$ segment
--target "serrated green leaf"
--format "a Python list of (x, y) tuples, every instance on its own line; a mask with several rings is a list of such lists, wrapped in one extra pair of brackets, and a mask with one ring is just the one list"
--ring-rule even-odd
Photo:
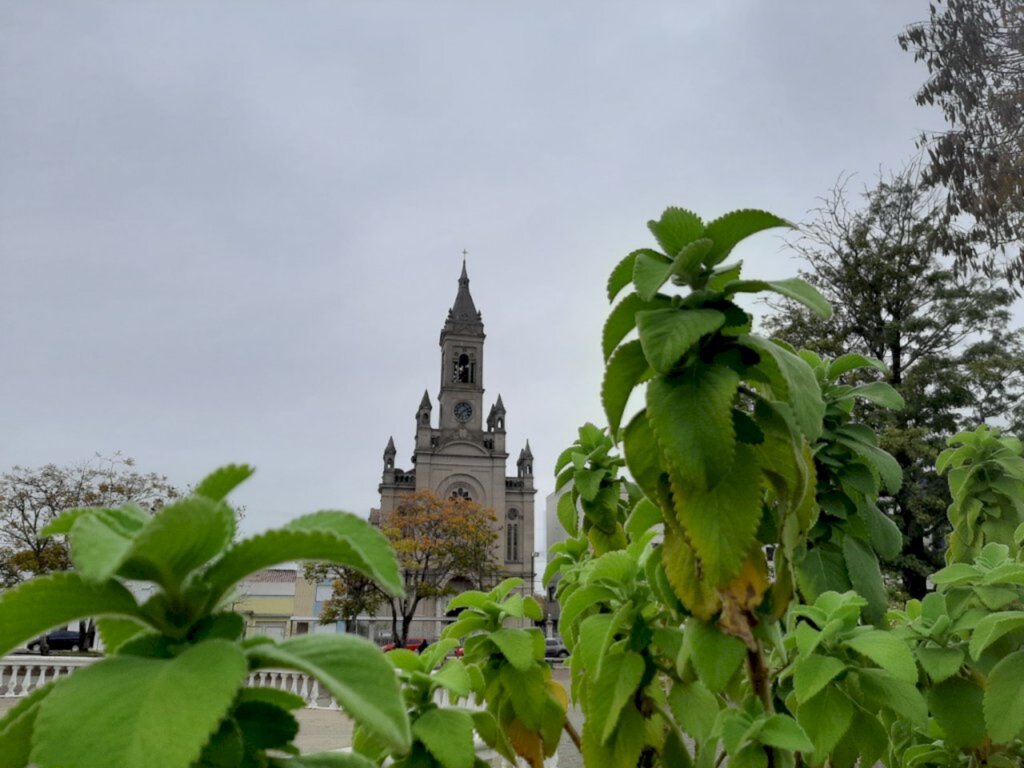
[(807, 552), (796, 564), (797, 581), (801, 592), (808, 601), (815, 600), (821, 595), (829, 591), (844, 592), (851, 588), (843, 557), (840, 553), (818, 547)]
[(746, 648), (742, 641), (735, 637), (723, 633), (715, 627), (706, 622), (691, 617), (686, 623), (685, 636), (685, 645), (694, 668), (703, 684), (712, 692), (723, 690), (729, 681), (739, 668), (746, 656)]
[(655, 371), (663, 373), (671, 369), (687, 351), (695, 345), (702, 337), (719, 329), (725, 323), (725, 314), (713, 309), (678, 309), (670, 308), (639, 311), (635, 315), (641, 343), (646, 359)]
[(831, 305), (819, 291), (807, 282), (799, 278), (792, 278), (775, 281), (753, 280), (742, 280), (726, 284), (722, 289), (727, 295), (740, 292), (746, 293), (769, 291), (775, 292), (801, 304), (823, 319), (831, 318), (832, 312)]
[(837, 686), (826, 686), (821, 692), (798, 707), (797, 712), (797, 720), (814, 744), (816, 762), (821, 760), (832, 751), (849, 729), (853, 721), (854, 705), (844, 691)]
[(633, 281), (637, 295), (644, 301), (650, 301), (654, 299), (662, 285), (667, 281), (671, 273), (672, 263), (670, 259), (644, 253), (640, 253), (634, 263)]
[(811, 752), (814, 748), (812, 743), (797, 721), (786, 715), (776, 714), (767, 718), (759, 729), (758, 736), (758, 741), (763, 744), (786, 750), (804, 752)]
[(35, 690), (27, 696), (18, 700), (16, 704), (0, 718), (0, 768), (25, 768), (29, 763), (35, 722), (41, 702), (54, 689), (54, 683), (49, 683)]
[(889, 632), (878, 630), (870, 630), (850, 636), (844, 640), (846, 645), (872, 661), (898, 679), (913, 683), (918, 679), (917, 668), (913, 654), (904, 641)]
[(610, 430), (613, 435), (617, 434), (628, 399), (634, 388), (642, 382), (649, 368), (639, 340), (634, 340), (620, 347), (608, 362), (603, 379), (601, 397)]
[(897, 525), (874, 504), (866, 504), (861, 508), (860, 513), (867, 527), (872, 547), (881, 559), (892, 561), (898, 556), (902, 548), (902, 535)]
[(700, 275), (702, 270), (702, 262), (713, 245), (712, 241), (706, 238), (700, 238), (684, 246), (675, 257), (670, 272), (670, 276), (676, 276), (686, 283), (693, 285)]
[[(210, 586), (215, 600), (219, 600), (230, 588), (251, 573), (283, 563), (298, 560), (320, 561), (351, 567), (372, 578), (388, 593), (397, 596), (404, 594), (404, 585), (394, 556), (382, 534), (360, 518), (341, 512), (332, 514), (347, 517), (338, 527), (339, 532), (318, 528), (306, 529), (292, 526), (304, 519), (299, 518), (286, 528), (267, 532), (242, 541), (231, 546), (220, 560), (214, 563), (207, 572), (204, 582)], [(359, 526), (365, 526), (374, 536), (359, 536)], [(349, 529), (348, 517), (352, 519), (352, 535), (340, 532)], [(321, 518), (316, 523), (326, 522)]]
[(637, 325), (637, 313), (642, 311), (649, 310), (663, 309), (671, 306), (671, 302), (667, 297), (656, 296), (650, 301), (644, 301), (637, 294), (633, 293), (628, 295), (612, 309), (604, 325), (602, 333), (602, 349), (605, 361), (609, 359), (619, 344)]
[(491, 633), (487, 637), (501, 652), (515, 669), (525, 671), (533, 667), (537, 662), (534, 653), (534, 642), (530, 633), (524, 630), (510, 629), (503, 628)]
[(671, 257), (675, 257), (683, 248), (702, 236), (705, 227), (699, 216), (688, 210), (676, 207), (669, 207), (662, 214), (658, 221), (649, 221), (647, 226), (665, 252)]
[(1018, 736), (1024, 728), (1024, 651), (1016, 651), (999, 661), (989, 674), (983, 700), (983, 706), (986, 726), (992, 741), (998, 744), (1010, 742)]
[(891, 493), (897, 493), (902, 484), (903, 478), (902, 469), (894, 457), (877, 446), (851, 440), (843, 442), (879, 472), (886, 488)]
[(583, 763), (589, 768), (619, 768), (636, 765), (646, 741), (646, 721), (634, 706), (627, 706), (622, 709), (619, 726), (607, 742), (601, 742), (599, 730), (589, 721), (585, 722), (582, 737), (582, 745)]
[(603, 665), (602, 674), (590, 682), (588, 687), (589, 713), (589, 725), (595, 728), (601, 742), (606, 743), (616, 728), (623, 709), (635, 693), (643, 676), (644, 668), (643, 658), (637, 653), (625, 652), (607, 660)]
[(756, 352), (762, 360), (757, 367), (769, 378), (775, 398), (786, 402), (790, 407), (800, 429), (811, 443), (821, 437), (825, 406), (814, 372), (804, 360), (789, 350), (772, 341), (748, 334), (737, 338), (740, 343)]
[(284, 748), (291, 744), (299, 729), (298, 720), (286, 710), (266, 701), (245, 701), (237, 704), (231, 715), (240, 729), (246, 748), (259, 750)]
[(410, 726), (395, 673), (378, 648), (362, 637), (347, 635), (310, 635), (295, 637), (276, 645), (264, 644), (247, 649), (247, 654), (252, 661), (264, 667), (281, 667), (298, 670), (314, 677), (325, 687), (350, 716), (373, 734), (386, 741), (399, 752), (407, 751), (411, 742)]
[(884, 382), (872, 382), (853, 387), (850, 395), (867, 400), (880, 406), (892, 410), (902, 410), (905, 406), (905, 402), (902, 396), (890, 385)]
[(729, 474), (734, 463), (736, 444), (731, 409), (739, 384), (739, 376), (729, 368), (696, 364), (678, 374), (655, 378), (647, 387), (647, 411), (649, 421), (662, 452), (683, 483), (699, 488), (713, 488)]
[(190, 647), (173, 659), (146, 659), (138, 657), (112, 657), (76, 671), (42, 702), (36, 720), (32, 760), (43, 766), (73, 765), (79, 768), (187, 768), (198, 758), (203, 746), (228, 711), (247, 674), (245, 659), (238, 647), (226, 641), (212, 640)]
[(451, 659), (438, 671), (432, 677), (434, 683), (443, 687), (459, 698), (467, 697), (472, 689), (472, 679), (465, 665), (458, 659)]
[(387, 539), (378, 528), (363, 518), (348, 512), (333, 510), (324, 510), (301, 516), (292, 520), (284, 526), (284, 530), (296, 531), (325, 532), (350, 542), (368, 563), (371, 570), (367, 574), (373, 578), (389, 593), (400, 597), (404, 592), (403, 582), (393, 550)]
[(981, 578), (979, 571), (972, 565), (965, 563), (953, 563), (932, 574), (930, 578), (933, 584), (940, 586), (955, 586), (966, 583), (970, 583)]
[[(224, 502), (216, 502), (201, 496), (191, 496), (164, 507), (136, 534), (128, 547), (112, 562), (103, 563), (106, 567), (89, 570), (93, 578), (99, 580), (116, 573), (126, 578), (155, 581), (171, 591), (177, 591), (178, 587), (192, 571), (221, 553), (234, 535), (235, 519), (234, 513)], [(69, 535), (74, 550), (76, 532), (93, 517), (85, 517), (78, 520)]]
[(222, 501), (235, 488), (251, 476), (255, 470), (248, 465), (231, 464), (219, 468), (202, 480), (195, 489), (194, 493), (215, 501)]
[(850, 582), (854, 589), (868, 602), (863, 615), (869, 622), (877, 624), (883, 620), (888, 607), (888, 596), (877, 559), (868, 545), (850, 535), (843, 537), (843, 553)]
[(1024, 628), (1024, 612), (1018, 611), (1004, 611), (991, 613), (981, 619), (975, 627), (969, 642), (969, 651), (972, 659), (978, 660), (986, 648), (1008, 633), (1019, 630)]
[(440, 764), (446, 768), (473, 768), (475, 757), (473, 741), (473, 719), (468, 713), (455, 709), (431, 708), (422, 713), (412, 725), (413, 734), (421, 741)]
[(974, 748), (980, 746), (985, 738), (985, 721), (983, 711), (983, 689), (962, 678), (954, 677), (931, 688), (928, 692), (928, 702), (931, 713), (942, 729), (946, 742), (951, 746), (957, 748)]
[(563, 493), (558, 499), (556, 511), (557, 517), (564, 530), (572, 536), (578, 535), (579, 529), (579, 514), (575, 504), (571, 493)]
[(133, 620), (109, 618), (101, 618), (96, 620), (96, 628), (100, 635), (105, 652), (109, 655), (113, 655), (121, 645), (136, 636), (146, 631), (145, 626)]
[(762, 496), (761, 476), (756, 451), (744, 444), (737, 444), (735, 454), (736, 462), (727, 482), (721, 482), (709, 491), (673, 486), (677, 518), (687, 531), (689, 542), (700, 559), (702, 576), (708, 585), (716, 588), (724, 585), (738, 573), (755, 539), (762, 514)]
[(712, 731), (719, 712), (718, 698), (700, 682), (696, 680), (688, 683), (676, 682), (670, 691), (668, 699), (671, 710), (681, 728), (699, 744), (705, 743)]
[(854, 673), (860, 685), (861, 690), (876, 707), (884, 707), (908, 719), (917, 726), (923, 727), (927, 721), (927, 705), (922, 695), (913, 683), (892, 676), (889, 672), (877, 669), (862, 669)]
[(625, 287), (631, 283), (634, 271), (635, 260), (639, 254), (645, 251), (653, 255), (661, 255), (650, 249), (640, 249), (630, 253), (618, 263), (609, 276), (607, 284), (607, 293), (609, 302), (612, 302), (621, 291)]
[(41, 576), (0, 593), (0, 657), (24, 642), (56, 626), (64, 625), (76, 619), (108, 616), (142, 619), (140, 609), (131, 593), (118, 582), (95, 584), (86, 582), (76, 572), (63, 572)]
[(671, 509), (667, 468), (662, 465), (663, 458), (648, 419), (646, 408), (637, 413), (622, 433), (623, 449), (628, 470), (645, 495), (663, 510)]
[(606, 553), (595, 559), (587, 576), (587, 583), (592, 584), (603, 583), (613, 589), (617, 588), (628, 589), (629, 584), (634, 580), (637, 573), (637, 565), (627, 552), (620, 550)]
[(846, 666), (840, 659), (833, 657), (813, 654), (798, 658), (794, 663), (794, 689), (798, 702), (803, 703), (815, 696), (828, 684), (845, 671)]
[(916, 655), (922, 667), (934, 683), (938, 683), (956, 674), (965, 661), (965, 654), (962, 648), (955, 647), (921, 646), (916, 649)]
[(561, 606), (561, 615), (559, 621), (559, 626), (570, 650), (573, 650), (576, 629), (574, 625), (576, 621), (585, 610), (599, 603), (612, 600), (615, 596), (613, 592), (604, 586), (588, 585), (576, 590), (571, 596), (567, 598)]
[(303, 709), (306, 705), (305, 700), (300, 696), (283, 690), (270, 687), (255, 687), (251, 688), (243, 688), (238, 695), (238, 702), (264, 702), (287, 711)]
[(855, 353), (848, 353), (838, 357), (828, 365), (826, 377), (829, 381), (834, 381), (849, 371), (861, 368), (872, 368), (885, 374), (889, 374), (889, 369), (882, 361)]
[(663, 522), (661, 511), (649, 498), (644, 497), (633, 508), (625, 524), (625, 530), (632, 540), (638, 539), (652, 527)]
[(791, 227), (789, 222), (766, 211), (751, 209), (741, 209), (726, 214), (708, 223), (704, 229), (703, 235), (713, 240), (714, 245), (705, 260), (705, 264), (710, 267), (719, 264), (727, 258), (735, 246), (746, 237), (769, 228), (784, 226)]
[(150, 522), (150, 517), (140, 520), (129, 512), (115, 509), (96, 508), (92, 510), (85, 510), (76, 517), (67, 534), (72, 552), (72, 560), (76, 569), (86, 581), (100, 582), (106, 580), (117, 571), (140, 531)]

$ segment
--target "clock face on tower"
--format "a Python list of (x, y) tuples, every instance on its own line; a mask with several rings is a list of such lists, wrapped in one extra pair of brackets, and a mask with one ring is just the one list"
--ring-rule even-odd
[(458, 421), (465, 423), (472, 417), (473, 411), (471, 404), (465, 401), (460, 401), (454, 405), (454, 414)]

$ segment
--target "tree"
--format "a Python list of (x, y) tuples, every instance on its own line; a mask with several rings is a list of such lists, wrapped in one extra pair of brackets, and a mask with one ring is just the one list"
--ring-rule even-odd
[(314, 580), (333, 579), (332, 595), (321, 614), (321, 621), (351, 618), (361, 613), (373, 613), (386, 602), (392, 615), (392, 635), (396, 642), (404, 643), (417, 608), (424, 599), (445, 597), (456, 593), (455, 582), (465, 580), (478, 590), (489, 586), (499, 573), (494, 561), (494, 548), (497, 537), (494, 512), (475, 502), (460, 498), (442, 500), (429, 491), (420, 491), (404, 497), (394, 511), (382, 513), (380, 528), (395, 551), (401, 568), (406, 594), (399, 599), (383, 592), (376, 583), (349, 569), (313, 565), (307, 566), (306, 577)]
[[(92, 506), (111, 507), (133, 502), (152, 512), (181, 494), (162, 474), (137, 472), (133, 459), (116, 454), (108, 458), (97, 454), (93, 460), (72, 466), (47, 465), (37, 468), (15, 467), (0, 476), (0, 588), (7, 588), (37, 575), (71, 569), (67, 543), (63, 537), (42, 537), (39, 532), (64, 510)], [(82, 623), (79, 628), (82, 648), (91, 646), (92, 624)]]
[(1017, 422), (1024, 389), (1020, 368), (1024, 355), (1022, 332), (1009, 329), (1011, 293), (983, 275), (958, 275), (935, 249), (936, 233), (947, 224), (941, 201), (924, 189), (912, 170), (885, 179), (864, 194), (864, 208), (852, 208), (843, 185), (836, 186), (793, 247), (811, 266), (804, 276), (832, 302), (835, 314), (825, 321), (791, 305), (767, 319), (768, 329), (791, 344), (833, 356), (851, 351), (883, 360), (889, 369), (886, 379), (906, 400), (906, 409), (896, 413), (867, 409), (861, 420), (881, 433), (881, 446), (894, 455), (905, 472), (902, 490), (885, 500), (886, 509), (900, 528), (906, 542), (902, 555), (891, 567), (907, 593), (918, 598), (926, 592), (926, 575), (942, 565), (940, 543), (947, 526), (945, 512), (950, 500), (946, 485), (933, 469), (946, 437), (978, 418)]
[[(940, 106), (951, 130), (921, 136), (921, 144), (927, 148), (930, 161), (923, 177), (926, 184), (947, 190), (942, 208), (942, 227), (936, 232), (943, 247), (957, 255), (959, 264), (978, 262), (979, 247), (990, 249), (980, 264), (992, 270), (995, 255), (1020, 239), (1024, 213), (1024, 11), (1018, 0), (939, 0), (931, 5), (929, 21), (910, 26), (899, 38), (900, 45), (926, 64), (930, 76), (915, 97), (918, 104)], [(1019, 283), (1024, 281), (1024, 261), (1019, 257), (1007, 267), (1007, 276)], [(951, 225), (964, 213), (974, 219), (970, 230), (959, 230)]]

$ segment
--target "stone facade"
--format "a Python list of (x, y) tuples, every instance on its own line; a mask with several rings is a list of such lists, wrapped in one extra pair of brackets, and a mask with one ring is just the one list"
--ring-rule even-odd
[[(455, 300), (440, 334), (440, 382), (436, 417), (429, 393), (425, 391), (415, 415), (415, 443), (411, 469), (404, 470), (395, 466), (396, 448), (393, 438), (389, 439), (383, 455), (384, 467), (379, 487), (380, 507), (371, 512), (371, 521), (378, 521), (382, 512), (394, 510), (404, 494), (427, 489), (442, 498), (463, 496), (494, 510), (497, 519), (498, 535), (494, 560), (506, 575), (523, 578), (525, 590), (530, 590), (534, 577), (534, 495), (533, 458), (528, 441), (519, 453), (514, 476), (507, 475), (506, 412), (500, 393), (484, 418), (484, 331), (481, 313), (476, 308), (469, 290), (469, 280), (464, 262)], [(436, 606), (424, 606), (425, 611), (436, 610)]]

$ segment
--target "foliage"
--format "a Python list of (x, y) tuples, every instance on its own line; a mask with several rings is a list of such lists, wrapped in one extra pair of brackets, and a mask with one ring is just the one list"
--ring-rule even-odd
[(71, 565), (66, 544), (61, 538), (41, 535), (42, 528), (65, 510), (88, 506), (115, 506), (131, 501), (149, 510), (155, 510), (179, 496), (180, 492), (169, 484), (166, 477), (153, 473), (142, 474), (136, 470), (134, 460), (116, 454), (108, 459), (98, 455), (91, 461), (62, 468), (52, 464), (33, 469), (18, 466), (0, 476), (0, 587), (11, 586), (33, 576), (68, 569)]
[(333, 579), (332, 597), (325, 605), (320, 621), (328, 621), (374, 611), (383, 603), (388, 603), (392, 616), (392, 636), (400, 646), (405, 643), (411, 622), (423, 599), (444, 597), (454, 593), (454, 579), (464, 579), (479, 587), (491, 582), (497, 574), (492, 551), (497, 537), (494, 512), (468, 499), (441, 499), (429, 491), (420, 491), (403, 497), (395, 510), (381, 514), (380, 528), (397, 555), (403, 577), (404, 595), (389, 594), (374, 581), (351, 569), (319, 567), (307, 570), (307, 576), (314, 580)]
[[(532, 768), (541, 768), (545, 758), (554, 754), (562, 730), (566, 725), (567, 695), (561, 685), (552, 678), (550, 669), (545, 662), (545, 640), (540, 630), (505, 627), (507, 621), (542, 620), (542, 609), (534, 598), (512, 593), (523, 584), (521, 578), (506, 579), (488, 592), (466, 591), (449, 602), (449, 610), (460, 610), (458, 620), (444, 629), (442, 643), (456, 644), (458, 639), (464, 642), (464, 658), (472, 674), (474, 691), (478, 700), (486, 703), (486, 711), (477, 716), (476, 727), (482, 738), (507, 759), (514, 761), (516, 755), (523, 757)], [(437, 756), (439, 764), (447, 768), (461, 768), (453, 762)]]
[[(0, 654), (57, 624), (97, 615), (109, 656), (36, 692), (0, 719), (0, 755), (4, 766), (109, 766), (167, 768), (247, 766), (370, 765), (364, 760), (326, 756), (270, 757), (268, 752), (293, 754), (297, 722), (290, 712), (303, 701), (280, 691), (246, 687), (248, 674), (263, 667), (291, 668), (316, 677), (354, 720), (401, 755), (412, 745), (410, 726), (393, 671), (378, 649), (359, 637), (336, 635), (303, 636), (276, 643), (265, 637), (243, 640), (244, 621), (226, 609), (233, 587), (248, 574), (287, 560), (309, 558), (357, 569), (397, 596), (403, 591), (398, 566), (383, 536), (362, 520), (346, 512), (319, 512), (295, 519), (285, 527), (234, 543), (235, 513), (224, 497), (252, 473), (248, 466), (224, 466), (201, 482), (190, 496), (170, 503), (151, 515), (136, 504), (67, 510), (50, 522), (41, 535), (66, 535), (74, 571), (43, 575), (0, 594)], [(154, 584), (153, 596), (140, 604), (125, 583), (138, 580)]]
[[(1017, 246), (1024, 221), (1024, 195), (1020, 159), (1024, 150), (1021, 98), (1024, 87), (1024, 37), (1021, 33), (1024, 11), (1016, 0), (941, 0), (930, 5), (930, 20), (910, 26), (899, 38), (900, 45), (926, 64), (930, 76), (916, 95), (917, 104), (940, 106), (950, 130), (921, 136), (921, 144), (927, 148), (930, 161), (925, 174), (926, 184), (944, 187), (947, 192), (942, 211), (944, 227), (937, 232), (943, 249), (957, 254), (961, 262), (992, 269), (1000, 252)], [(1024, 264), (1019, 257), (1006, 266), (1009, 278), (1019, 284), (1024, 277)], [(970, 217), (970, 226), (962, 231), (952, 227), (962, 215)], [(981, 246), (992, 250), (979, 252)]]
[(864, 614), (873, 622), (880, 623), (888, 606), (888, 597), (879, 566), (879, 557), (890, 561), (898, 556), (902, 543), (900, 531), (890, 518), (878, 508), (877, 500), (883, 488), (894, 494), (902, 484), (902, 471), (895, 459), (878, 447), (874, 431), (853, 419), (853, 410), (857, 399), (898, 411), (904, 404), (902, 398), (889, 384), (875, 381), (859, 384), (844, 384), (841, 380), (866, 369), (887, 371), (879, 361), (856, 354), (847, 354), (829, 362), (806, 350), (800, 355), (814, 370), (826, 406), (821, 437), (813, 448), (817, 481), (816, 502), (820, 509), (817, 521), (808, 533), (808, 553), (796, 571), (805, 597), (812, 600), (825, 592), (842, 592), (853, 588), (865, 599)]
[[(866, 372), (892, 373), (880, 360), (852, 352), (832, 360), (767, 342), (750, 333), (749, 319), (734, 312), (727, 286), (738, 274), (716, 281), (716, 264), (696, 263), (689, 245), (717, 226), (672, 208), (651, 227), (667, 253), (635, 252), (612, 273), (611, 296), (632, 281), (637, 291), (613, 309), (603, 335), (608, 362), (603, 392), (611, 433), (588, 424), (558, 460), (559, 518), (571, 537), (554, 547), (545, 581), (559, 574), (560, 629), (571, 652), (573, 691), (584, 714), (583, 752), (586, 766), (715, 765), (727, 757), (729, 766), (830, 765), (1017, 765), (1022, 755), (1024, 664), (1024, 612), (1019, 612), (1024, 572), (1018, 558), (1024, 467), (1020, 443), (986, 428), (956, 437), (939, 462), (954, 488), (948, 515), (962, 544), (951, 543), (950, 558), (964, 558), (933, 575), (940, 591), (888, 613), (877, 558), (892, 558), (900, 548), (900, 533), (878, 504), (879, 493), (900, 488), (901, 468), (863, 421), (904, 405), (896, 387), (866, 378)], [(645, 407), (620, 429), (632, 389), (646, 387)], [(685, 313), (711, 310), (732, 316), (717, 328)], [(659, 292), (670, 276), (692, 290), (676, 298)], [(817, 309), (817, 296), (795, 283), (788, 290)], [(733, 214), (723, 219), (749, 222), (770, 220), (766, 214)], [(623, 461), (642, 492), (619, 474)], [(697, 330), (664, 333), (658, 324)], [(774, 548), (772, 570), (761, 553)]]
[(938, 590), (892, 614), (898, 635), (912, 648), (923, 672), (930, 719), (926, 728), (906, 729), (890, 748), (890, 765), (963, 765), (1018, 766), (1024, 758), (1024, 711), (1019, 693), (1024, 686), (1024, 654), (1019, 650), (1024, 642), (1024, 567), (1020, 551), (1024, 469), (1020, 442), (981, 425), (976, 431), (956, 435), (939, 460), (939, 471), (948, 472), (952, 501), (948, 512), (953, 528), (947, 552), (948, 565), (930, 577)]
[(933, 466), (945, 439), (972, 420), (995, 419), (1019, 422), (1024, 386), (1024, 344), (1020, 330), (1009, 330), (1011, 294), (983, 276), (957, 276), (946, 266), (933, 247), (934, 233), (943, 227), (940, 210), (909, 170), (884, 181), (865, 193), (862, 208), (852, 208), (842, 187), (835, 188), (793, 246), (811, 267), (805, 276), (831, 301), (836, 312), (826, 321), (793, 305), (785, 305), (766, 323), (769, 330), (793, 344), (833, 356), (853, 352), (885, 362), (884, 379), (905, 399), (905, 408), (894, 413), (868, 408), (859, 418), (879, 434), (881, 446), (895, 456), (906, 477), (901, 490), (884, 496), (881, 507), (895, 520), (907, 547), (887, 570), (900, 578), (906, 593), (919, 597), (926, 592), (926, 575), (943, 564), (939, 545), (946, 530), (944, 511), (950, 499)]

